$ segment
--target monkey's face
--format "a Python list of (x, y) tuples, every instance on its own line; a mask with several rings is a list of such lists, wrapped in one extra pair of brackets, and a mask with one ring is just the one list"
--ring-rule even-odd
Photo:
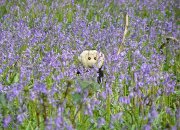
[(98, 52), (95, 50), (86, 50), (82, 52), (79, 57), (78, 57), (80, 61), (83, 65), (84, 67), (88, 68), (88, 67), (90, 68), (94, 66), (99, 67), (97, 68), (101, 68), (104, 62), (104, 54), (100, 52)]
[(87, 60), (87, 64), (89, 68), (90, 66), (90, 68), (94, 66), (97, 62), (98, 58), (97, 51), (93, 50), (91, 51), (89, 51), (86, 56)]

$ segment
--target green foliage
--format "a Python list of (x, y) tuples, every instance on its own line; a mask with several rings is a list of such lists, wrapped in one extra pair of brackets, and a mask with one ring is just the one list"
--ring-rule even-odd
[(72, 96), (73, 102), (77, 103), (81, 103), (80, 102), (82, 99), (82, 95), (79, 93), (74, 93)]
[(17, 83), (19, 81), (19, 77), (20, 75), (18, 71), (18, 68), (13, 66), (11, 67), (7, 67), (3, 74), (0, 75), (0, 82), (2, 82), (2, 84), (6, 85), (10, 85), (14, 83)]
[(20, 56), (25, 50), (26, 52), (26, 50), (28, 46), (27, 44), (24, 44), (20, 47), (19, 52)]
[(7, 14), (6, 6), (0, 6), (0, 19), (6, 14)]
[(84, 91), (85, 89), (92, 90), (94, 92), (98, 91), (100, 88), (100, 86), (97, 82), (93, 81), (84, 80), (78, 79), (78, 81), (80, 85), (80, 86)]
[(176, 24), (179, 25), (180, 25), (180, 21), (178, 20), (180, 15), (180, 9), (175, 7), (174, 9), (175, 15), (175, 19), (177, 19)]
[(56, 15), (55, 15), (58, 20), (58, 22), (63, 22), (64, 16), (64, 11), (61, 7), (56, 13)]

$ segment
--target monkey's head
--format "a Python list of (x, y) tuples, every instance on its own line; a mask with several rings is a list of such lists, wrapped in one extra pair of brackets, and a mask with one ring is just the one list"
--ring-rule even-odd
[(86, 50), (82, 52), (78, 58), (81, 63), (82, 63), (85, 68), (92, 68), (94, 66), (98, 68), (101, 68), (104, 62), (104, 54), (101, 52), (99, 52), (95, 50)]

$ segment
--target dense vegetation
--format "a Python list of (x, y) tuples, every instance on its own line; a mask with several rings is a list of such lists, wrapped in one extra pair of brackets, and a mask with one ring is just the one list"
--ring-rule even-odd
[[(56, 129), (76, 129), (80, 130), (93, 129), (144, 129), (148, 130), (172, 129), (176, 130), (180, 128), (180, 54), (179, 31), (178, 27), (180, 24), (179, 20), (180, 12), (179, 6), (176, 0), (88, 0), (21, 0), (1, 0), (0, 3), (0, 123), (0, 129), (24, 129), (28, 130), (43, 129), (51, 130)], [(96, 68), (85, 72), (78, 60), (79, 53), (87, 49), (94, 49), (103, 52), (105, 55), (103, 83), (99, 84), (96, 82), (97, 74)], [(119, 47), (124, 33), (124, 14), (128, 13), (129, 19), (129, 23), (128, 30), (122, 50), (118, 56), (117, 53)], [(76, 75), (77, 69), (81, 71), (82, 75)]]

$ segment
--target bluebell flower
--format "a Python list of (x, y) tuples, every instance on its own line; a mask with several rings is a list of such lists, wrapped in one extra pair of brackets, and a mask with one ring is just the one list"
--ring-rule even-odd
[(8, 126), (12, 119), (10, 115), (6, 116), (3, 120), (3, 127), (6, 127), (4, 128), (8, 127)]
[(35, 83), (33, 90), (34, 91), (38, 93), (41, 93), (46, 94), (47, 93), (47, 89), (45, 84), (43, 83), (37, 83), (39, 82)]
[(127, 97), (119, 97), (119, 102), (123, 104), (130, 104), (130, 97), (126, 96)]
[(64, 121), (62, 117), (58, 116), (57, 117), (55, 120), (55, 125), (57, 129), (59, 129), (63, 128)]
[(143, 129), (146, 130), (151, 130), (151, 126), (152, 125), (148, 124), (146, 125), (145, 125)]
[(26, 112), (22, 112), (24, 113), (21, 113), (17, 115), (17, 119), (19, 123), (23, 123), (23, 122), (28, 116)]
[(99, 118), (97, 122), (98, 126), (96, 127), (100, 128), (104, 125), (105, 125), (106, 122), (104, 118), (100, 117), (102, 118)]

